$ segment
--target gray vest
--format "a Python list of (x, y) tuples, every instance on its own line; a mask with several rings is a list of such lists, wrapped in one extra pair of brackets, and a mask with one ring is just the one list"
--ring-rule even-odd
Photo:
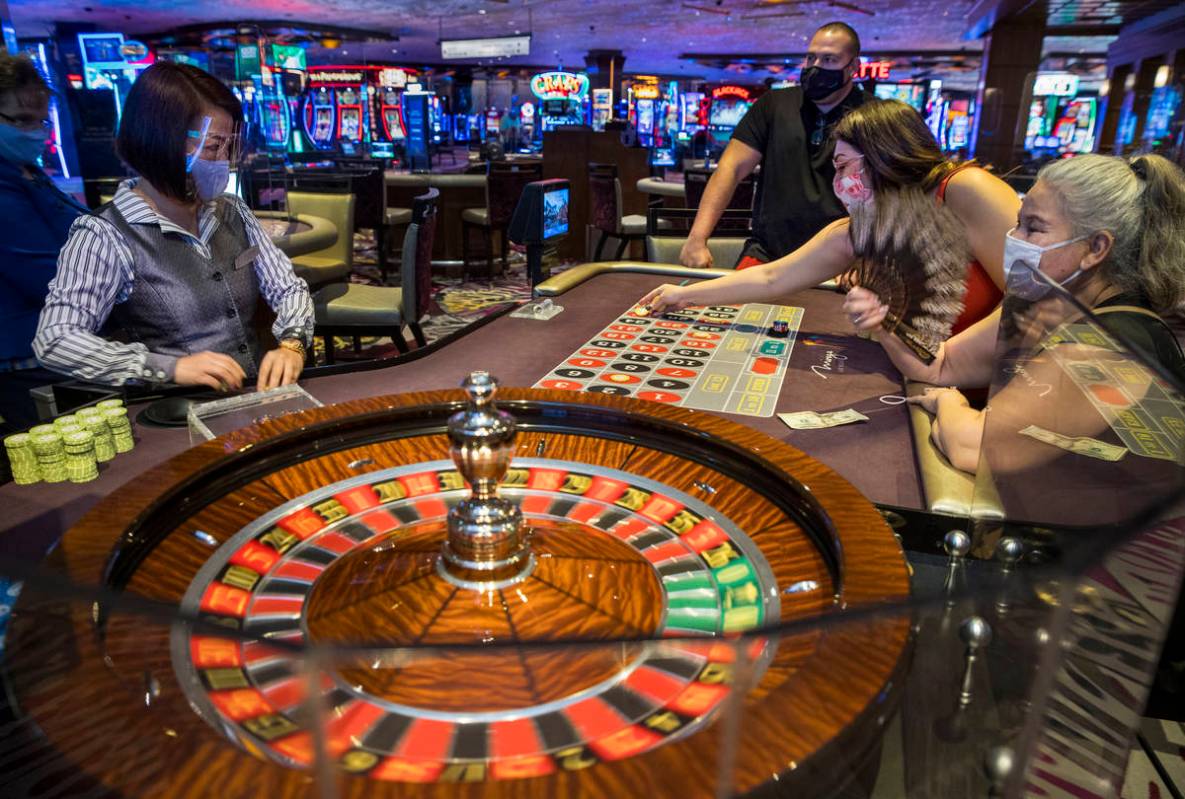
[(247, 232), (238, 211), (231, 203), (218, 200), (215, 210), (220, 223), (208, 243), (210, 258), (206, 260), (192, 244), (175, 233), (167, 234), (156, 224), (129, 224), (112, 202), (97, 211), (99, 216), (117, 228), (133, 253), (134, 290), (126, 302), (115, 304), (102, 335), (119, 341), (143, 343), (152, 352), (179, 357), (208, 350), (232, 356), (248, 374), (256, 374), (260, 355), (254, 320), (259, 293)]

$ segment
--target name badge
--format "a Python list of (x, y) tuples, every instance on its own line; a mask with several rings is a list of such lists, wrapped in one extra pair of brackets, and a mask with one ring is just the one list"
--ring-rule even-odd
[(234, 264), (234, 269), (237, 270), (252, 263), (259, 254), (259, 250), (258, 246), (251, 246), (236, 257)]

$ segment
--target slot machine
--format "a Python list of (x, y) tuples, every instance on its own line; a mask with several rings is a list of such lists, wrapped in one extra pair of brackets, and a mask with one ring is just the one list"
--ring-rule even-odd
[(447, 115), (441, 97), (434, 94), (429, 96), (429, 127), (430, 139), (433, 144), (441, 144), (447, 139)]
[(388, 87), (381, 90), (379, 107), (380, 113), (380, 121), (383, 135), (389, 142), (401, 142), (407, 137), (402, 116), (402, 107), (400, 93), (397, 89)]
[(264, 84), (262, 76), (256, 76), (253, 80), (255, 88), (255, 106), (259, 128), (262, 134), (264, 147), (269, 150), (284, 152), (288, 150), (291, 133), (291, 111), (278, 75), (270, 75), (271, 86)]
[(727, 144), (735, 128), (753, 103), (749, 90), (739, 86), (725, 85), (713, 89), (708, 114), (708, 130), (715, 143), (722, 147)]
[(303, 114), (305, 131), (309, 139), (317, 149), (330, 149), (333, 145), (337, 119), (337, 108), (334, 91), (325, 87), (312, 90), (305, 101)]
[(336, 137), (339, 144), (343, 143), (349, 146), (357, 146), (363, 139), (365, 119), (362, 97), (358, 89), (351, 87), (339, 89), (336, 94), (337, 104), (337, 126)]
[(520, 111), (520, 120), (521, 134), (520, 141), (524, 143), (533, 143), (535, 140), (536, 118), (536, 108), (534, 103), (530, 101), (525, 101), (521, 104)]

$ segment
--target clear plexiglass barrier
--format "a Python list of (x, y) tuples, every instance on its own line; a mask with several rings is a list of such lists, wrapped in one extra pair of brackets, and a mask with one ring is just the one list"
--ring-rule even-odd
[[(900, 590), (875, 595), (854, 575), (858, 550), (836, 551), (833, 563), (766, 544), (762, 530), (739, 530), (705, 510), (682, 528), (673, 516), (665, 528), (685, 543), (712, 536), (695, 565), (665, 542), (638, 544), (655, 530), (619, 534), (625, 511), (586, 500), (583, 528), (543, 510), (532, 484), (508, 484), (504, 494), (526, 514), (532, 550), (508, 573), (483, 581), (441, 558), (444, 515), (462, 494), (414, 517), (407, 493), (382, 493), (361, 511), (348, 506), (349, 485), (329, 499), (257, 513), (254, 496), (228, 483), (200, 509), (178, 504), (187, 532), (147, 543), (111, 531), (108, 545), (62, 545), (44, 563), (4, 562), (11, 606), (4, 647), (5, 715), (0, 744), (0, 792), (5, 796), (300, 796), (695, 797), (760, 796), (925, 797), (1116, 796), (1177, 598), (1184, 555), (1181, 502), (1185, 401), (1172, 373), (1128, 339), (1133, 309), (1093, 314), (1053, 286), (1038, 303), (1005, 302), (983, 433), (974, 507), (990, 510), (951, 524), (942, 550), (901, 554), (889, 526), (874, 521), (859, 532), (887, 545), (883, 568), (901, 570)], [(225, 539), (201, 532), (226, 513), (240, 531)], [(89, 582), (76, 577), (86, 558), (103, 565)], [(313, 528), (297, 524), (309, 507), (321, 515)], [(110, 553), (139, 545), (135, 559)]]

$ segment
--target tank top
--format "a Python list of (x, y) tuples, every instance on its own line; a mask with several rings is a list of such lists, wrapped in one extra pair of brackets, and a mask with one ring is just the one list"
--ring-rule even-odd
[[(952, 327), (952, 336), (992, 313), (1003, 297), (1003, 293), (977, 259), (972, 259), (968, 266), (963, 302), (963, 310)], [(942, 179), (937, 188), (936, 199), (939, 205), (943, 204), (948, 183), (955, 174), (973, 165), (965, 164), (954, 169)]]

